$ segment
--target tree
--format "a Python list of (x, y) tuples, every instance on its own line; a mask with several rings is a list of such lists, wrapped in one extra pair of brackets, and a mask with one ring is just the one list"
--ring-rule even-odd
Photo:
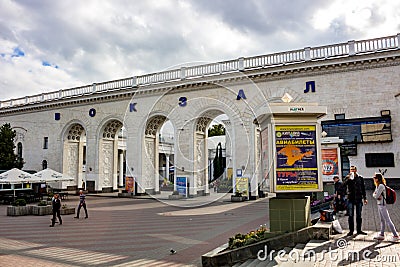
[(214, 172), (213, 173), (213, 178), (211, 182), (219, 178), (224, 172), (225, 165), (224, 163), (224, 159), (222, 153), (222, 146), (219, 142), (216, 148), (216, 153), (215, 157), (213, 161), (213, 168)]
[(0, 127), (0, 170), (8, 170), (14, 168), (23, 168), (23, 159), (19, 157), (15, 153), (15, 148), (14, 139), (16, 136), (15, 130), (12, 130), (11, 126), (8, 122)]
[(216, 124), (214, 125), (210, 128), (208, 130), (208, 137), (217, 136), (225, 135), (225, 129), (223, 125), (224, 124)]

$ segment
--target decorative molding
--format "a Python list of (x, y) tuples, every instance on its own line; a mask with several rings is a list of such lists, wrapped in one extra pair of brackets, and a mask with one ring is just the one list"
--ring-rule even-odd
[(400, 57), (399, 50), (391, 50), (383, 52), (357, 55), (350, 57), (336, 58), (311, 61), (304, 61), (287, 65), (270, 66), (269, 68), (257, 68), (253, 70), (248, 70), (238, 73), (225, 73), (218, 76), (210, 76), (206, 82), (203, 77), (180, 81), (174, 81), (157, 84), (146, 84), (134, 89), (130, 88), (115, 89), (112, 91), (97, 92), (94, 94), (72, 96), (68, 98), (49, 100), (49, 102), (39, 102), (0, 108), (0, 114), (5, 115), (19, 113), (36, 112), (40, 110), (57, 109), (69, 106), (77, 106), (86, 105), (89, 103), (95, 103), (112, 102), (130, 99), (134, 96), (147, 95), (151, 95), (173, 90), (177, 90), (181, 93), (186, 89), (192, 90), (194, 87), (211, 88), (216, 84), (248, 79), (250, 78), (254, 83), (261, 79), (269, 81), (303, 77), (309, 77), (311, 71), (313, 76), (317, 76), (336, 73), (388, 67), (400, 65)]

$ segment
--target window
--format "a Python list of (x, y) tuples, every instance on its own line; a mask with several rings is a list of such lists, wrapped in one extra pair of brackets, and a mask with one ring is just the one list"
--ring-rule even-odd
[(47, 162), (48, 161), (44, 160), (42, 162), (42, 167), (43, 171), (45, 169), (47, 169)]
[(23, 147), (21, 142), (20, 141), (17, 145), (17, 155), (20, 160), (22, 157), (22, 153)]
[(44, 137), (43, 148), (44, 149), (48, 149), (48, 137)]
[(392, 153), (366, 153), (365, 156), (366, 167), (395, 167), (394, 160), (394, 154)]
[(345, 114), (344, 113), (342, 114), (334, 114), (335, 120), (344, 120), (345, 118)]

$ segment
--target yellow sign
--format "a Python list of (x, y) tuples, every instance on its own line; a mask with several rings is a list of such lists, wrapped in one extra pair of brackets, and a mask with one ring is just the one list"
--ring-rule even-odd
[(235, 190), (235, 192), (239, 192), (242, 193), (242, 196), (246, 196), (249, 197), (249, 189), (248, 182), (249, 178), (241, 177), (236, 177)]

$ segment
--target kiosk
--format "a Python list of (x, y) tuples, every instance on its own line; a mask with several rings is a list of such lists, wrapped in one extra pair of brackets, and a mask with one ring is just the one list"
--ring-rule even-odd
[(317, 120), (327, 114), (327, 108), (313, 103), (270, 103), (269, 107), (264, 110), (263, 114), (258, 114), (257, 119), (261, 129), (262, 170), (263, 174), (263, 189), (271, 198), (269, 204), (270, 230), (276, 232), (291, 232), (311, 225), (310, 194), (314, 192), (322, 192), (323, 184), (321, 166), (320, 127)]

